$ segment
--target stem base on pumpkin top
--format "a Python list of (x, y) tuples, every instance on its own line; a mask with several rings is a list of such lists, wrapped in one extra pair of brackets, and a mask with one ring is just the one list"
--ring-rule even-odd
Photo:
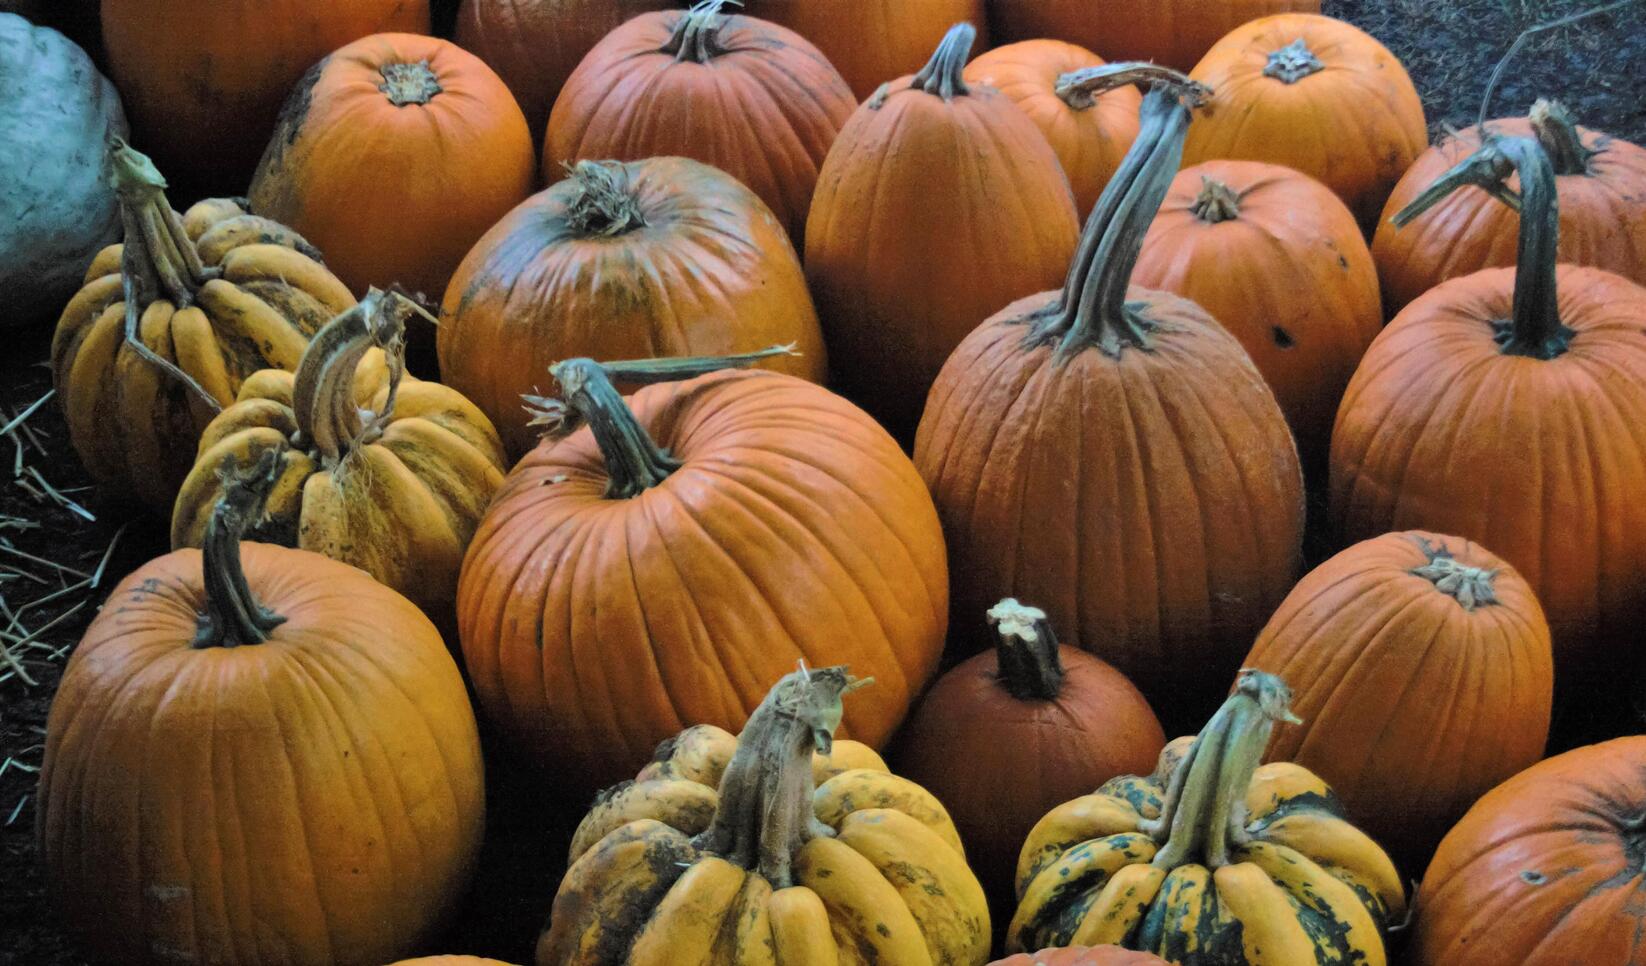
[(660, 53), (673, 55), (677, 61), (704, 64), (726, 52), (719, 37), (727, 21), (721, 12), (727, 0), (701, 0), (683, 14), (675, 26), (669, 40), (659, 49)]
[(1410, 571), (1412, 575), (1428, 580), (1441, 592), (1453, 597), (1465, 611), (1473, 611), (1478, 607), (1498, 604), (1495, 592), (1495, 580), (1499, 571), (1468, 566), (1458, 562), (1444, 545), (1436, 546), (1421, 538), (1416, 542), (1427, 558), (1427, 563)]
[[(362, 446), (377, 440), (391, 418), (404, 370), (406, 324), (412, 315), (423, 311), (410, 297), (397, 290), (384, 291), (372, 287), (360, 302), (322, 327), (305, 350), (294, 378), (293, 407), (300, 443), (313, 447), (325, 468), (334, 468)], [(383, 349), (389, 373), (388, 395), (380, 413), (362, 414), (354, 394), (355, 371), (371, 348)]]
[(1557, 101), (1538, 99), (1529, 111), (1528, 119), (1536, 138), (1550, 158), (1557, 176), (1580, 176), (1590, 174), (1590, 162), (1596, 153), (1585, 146), (1573, 120), (1564, 106)]
[(617, 161), (579, 161), (565, 166), (574, 187), (565, 209), (566, 222), (581, 238), (615, 237), (646, 226), (646, 220), (630, 187), (627, 165)]
[(949, 29), (929, 60), (913, 78), (910, 86), (948, 101), (958, 96), (968, 96), (970, 90), (963, 77), (963, 71), (976, 38), (976, 29), (970, 23), (962, 22), (954, 25)]
[(999, 681), (1007, 692), (1019, 700), (1055, 700), (1061, 692), (1064, 672), (1059, 651), (1059, 642), (1043, 610), (1021, 604), (1016, 599), (1008, 598), (1001, 601), (986, 613), (997, 634), (996, 650)]
[(196, 636), (192, 642), (194, 648), (243, 646), (267, 642), (272, 631), (287, 619), (261, 606), (246, 583), (239, 547), (243, 534), (261, 518), (269, 495), (282, 469), (282, 449), (270, 448), (248, 467), (239, 467), (231, 455), (220, 470), (224, 491), (207, 523), (202, 548), (202, 574), (205, 591), (205, 610), (198, 615)]

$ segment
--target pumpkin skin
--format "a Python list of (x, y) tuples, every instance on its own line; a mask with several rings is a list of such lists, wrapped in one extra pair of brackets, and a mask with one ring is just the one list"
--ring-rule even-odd
[(1103, 59), (1083, 48), (1057, 40), (1029, 40), (992, 49), (978, 56), (964, 69), (966, 82), (997, 88), (1035, 123), (1051, 146), (1073, 190), (1079, 215), (1084, 219), (1115, 172), (1137, 133), (1141, 96), (1133, 86), (1113, 89), (1094, 97), (1074, 89), (1060, 95), (1059, 82), (1065, 75), (1104, 64)]
[(510, 964), (497, 960), (478, 957), (457, 955), (423, 957), (400, 961), (389, 966), (512, 966)]
[(549, 117), (541, 172), (548, 183), (565, 177), (564, 165), (579, 160), (635, 160), (663, 156), (685, 156), (719, 168), (752, 189), (782, 222), (797, 247), (802, 244), (816, 177), (832, 142), (857, 105), (848, 86), (820, 51), (796, 32), (756, 18), (721, 14), (716, 5), (700, 9), (641, 14), (608, 34), (589, 53), (567, 81)]
[(0, 289), (6, 293), (0, 327), (32, 324), (51, 318), (79, 286), (84, 267), (98, 250), (120, 238), (121, 225), (117, 197), (103, 175), (106, 138), (126, 136), (127, 126), (118, 93), (80, 48), (53, 29), (35, 26), (15, 14), (0, 13), (0, 106)]
[(1145, 6), (1133, 6), (1120, 13), (1101, 0), (988, 0), (991, 29), (999, 43), (1040, 38), (1055, 38), (1083, 46), (1111, 60), (1137, 60), (1150, 61), (1187, 71), (1218, 41), (1233, 29), (1253, 20), (1275, 14), (1294, 12), (1319, 14), (1320, 0), (1153, 0)]
[(1631, 736), (1577, 749), (1536, 764), (1485, 795), (1444, 839), (1421, 884), (1412, 959), (1417, 966), (1489, 966), (1510, 962), (1527, 966), (1561, 966), (1579, 955), (1583, 964), (1635, 966), (1643, 961), (1639, 940), (1644, 912), (1634, 898), (1640, 874), (1640, 817), (1646, 807), (1639, 776), (1646, 767), (1646, 737)]
[(1034, 953), (1020, 953), (994, 961), (989, 966), (1165, 966), (1166, 961), (1147, 953), (1135, 952), (1111, 945), (1093, 947), (1069, 947), (1044, 949)]
[[(823, 52), (847, 82), (858, 102), (870, 97), (882, 84), (918, 70), (952, 25), (965, 20), (984, 30), (984, 0), (924, 0), (916, 4), (901, 0), (837, 0), (824, 4), (809, 0), (749, 0), (743, 5), (744, 12), (782, 25), (804, 36)], [(987, 37), (980, 37), (979, 46), (986, 46)]]
[[(853, 703), (844, 725), (852, 736), (877, 747), (885, 742), (936, 668), (946, 629), (947, 582), (941, 529), (924, 485), (892, 439), (859, 409), (814, 384), (770, 372), (725, 372), (639, 390), (629, 401), (635, 424), (683, 465), (630, 498), (607, 498), (619, 475), (606, 465), (598, 438), (584, 428), (558, 441), (547, 439), (519, 462), (496, 495), (467, 553), (459, 585), (458, 616), (465, 663), (483, 708), (524, 754), (556, 769), (562, 783), (592, 790), (619, 778), (658, 742), (691, 720), (737, 728), (763, 697), (762, 686), (802, 659), (815, 666), (842, 659), (876, 678), (876, 686)], [(588, 661), (604, 667), (656, 668), (635, 676), (587, 677)]]
[(1429, 532), (1391, 533), (1356, 544), (1328, 560), (1301, 581), (1260, 634), (1244, 664), (1301, 683), (1292, 705), (1304, 724), (1279, 732), (1268, 750), (1270, 760), (1296, 762), (1328, 780), (1352, 816), (1410, 870), (1420, 870), (1447, 829), (1485, 792), (1541, 758), (1549, 730), (1554, 672), (1548, 626), (1531, 588), (1509, 565), (1474, 543)]
[(1237, 27), (1209, 50), (1190, 75), (1213, 90), (1212, 100), (1193, 123), (1183, 152), (1188, 165), (1216, 159), (1254, 160), (1287, 166), (1313, 177), (1337, 193), (1364, 225), (1371, 226), (1398, 179), (1428, 145), (1423, 105), (1404, 67), (1379, 41), (1346, 22), (1313, 14), (1279, 14)]
[[(1575, 126), (1559, 105), (1539, 101), (1528, 118), (1504, 118), (1488, 122), (1488, 130), (1501, 136), (1537, 136), (1555, 163), (1560, 213), (1559, 261), (1597, 267), (1646, 285), (1646, 219), (1639, 218), (1639, 199), (1646, 196), (1646, 149), (1591, 129)], [(1372, 243), (1389, 316), (1441, 282), (1489, 267), (1505, 267), (1514, 265), (1518, 215), (1474, 186), (1459, 191), (1400, 229), (1389, 220), (1440, 176), (1481, 147), (1480, 129), (1472, 125), (1423, 152), (1394, 189)]]
[(379, 32), (427, 33), (430, 27), (428, 0), (275, 0), (106, 0), (100, 11), (111, 77), (122, 94), (134, 129), (142, 144), (153, 147), (158, 163), (200, 192), (242, 193), (290, 89), (315, 62), (355, 39)]
[(830, 735), (841, 716), (841, 695), (855, 686), (843, 667), (802, 669), (780, 680), (737, 737), (717, 728), (694, 727), (663, 743), (636, 779), (603, 792), (573, 838), (570, 868), (556, 896), (550, 922), (537, 947), (537, 966), (703, 962), (819, 963), (860, 961), (887, 964), (981, 966), (989, 958), (990, 930), (988, 906), (942, 803), (917, 784), (890, 773), (871, 749)]
[(1306, 468), (1324, 470), (1333, 420), (1345, 386), (1383, 322), (1376, 269), (1353, 214), (1323, 185), (1288, 168), (1256, 162), (1210, 161), (1179, 172), (1146, 240), (1132, 280), (1142, 287), (1172, 292), (1197, 303), (1239, 340), (1275, 394), (1291, 427)]
[(1073, 253), (1078, 230), (1071, 191), (1044, 136), (1010, 99), (986, 86), (967, 87), (960, 76), (971, 38), (964, 23), (949, 34), (923, 73), (899, 79), (859, 107), (842, 131), (823, 166), (807, 226), (806, 271), (829, 342), (834, 385), (876, 417), (900, 440), (912, 437), (925, 392), (955, 345), (983, 320), (1013, 300), (1056, 285)]

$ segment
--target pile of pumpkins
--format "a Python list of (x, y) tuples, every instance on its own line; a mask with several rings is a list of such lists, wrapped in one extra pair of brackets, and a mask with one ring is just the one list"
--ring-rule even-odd
[[(559, 792), (598, 795), (574, 837), (536, 963), (982, 964), (1001, 948), (1018, 964), (1383, 964), (1392, 929), (1422, 966), (1636, 962), (1646, 830), (1646, 736), (1546, 751), (1626, 731), (1646, 566), (1646, 150), (1575, 124), (1554, 101), (1428, 145), (1423, 107), (1401, 64), (1373, 38), (1304, 2), (1176, 0), (1111, 18), (1095, 0), (700, 1), (462, 0), (454, 42), (433, 37), (420, 0), (248, 3), (102, 0), (110, 83), (57, 32), (0, 13), (0, 273), (8, 324), (58, 315), (50, 362), (74, 447), (107, 500), (170, 518), (173, 548), (115, 588), (71, 659), (51, 713), (37, 811), (42, 857), (67, 927), (107, 962), (384, 963), (437, 941), (476, 872), (485, 811), (479, 725)], [(1301, 578), (1306, 503), (1338, 553)], [(246, 192), (173, 209), (166, 174), (195, 192)]]

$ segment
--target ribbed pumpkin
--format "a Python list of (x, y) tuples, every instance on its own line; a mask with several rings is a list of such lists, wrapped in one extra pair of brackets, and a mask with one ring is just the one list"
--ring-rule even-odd
[(1274, 392), (1290, 424), (1306, 467), (1324, 469), (1333, 419), (1344, 388), (1383, 322), (1376, 269), (1354, 216), (1328, 188), (1291, 169), (1257, 162), (1211, 161), (1179, 172), (1145, 241), (1132, 281), (1139, 286), (1171, 292), (1197, 303), (1238, 338)]
[[(766, 685), (801, 658), (816, 666), (842, 660), (874, 675), (879, 683), (846, 720), (851, 735), (876, 746), (884, 743), (937, 666), (946, 624), (947, 584), (941, 529), (926, 488), (892, 439), (859, 410), (815, 384), (771, 372), (712, 372), (726, 365), (753, 362), (756, 354), (735, 359), (660, 360), (603, 367), (583, 358), (553, 368), (571, 411), (591, 425), (560, 440), (545, 440), (515, 467), (487, 513), (465, 559), (459, 590), (459, 622), (467, 669), (484, 707), (521, 749), (557, 769), (557, 783), (591, 789), (615, 780), (660, 740), (694, 721), (737, 729), (763, 698)], [(610, 381), (652, 382), (700, 373), (702, 377), (643, 388), (625, 405)]]
[(1429, 532), (1383, 534), (1344, 550), (1307, 575), (1290, 594), (1259, 636), (1245, 663), (1299, 684), (1292, 706), (1304, 723), (1279, 733), (1269, 749), (1270, 760), (1297, 762), (1331, 783), (1352, 816), (1411, 871), (1419, 872), (1446, 830), (1486, 791), (1541, 758), (1549, 730), (1554, 674), (1548, 626), (1530, 587), (1510, 566), (1477, 544)]
[(542, 382), (549, 366), (570, 357), (622, 358), (733, 353), (793, 342), (801, 354), (771, 358), (762, 365), (820, 382), (827, 370), (823, 338), (800, 264), (780, 223), (750, 190), (719, 170), (687, 159), (661, 158), (627, 164), (582, 162), (569, 179), (529, 198), (489, 231), (463, 261), (446, 291), (438, 340), (442, 378), (486, 411), (513, 453), (523, 453), (536, 442), (519, 399)]
[(1326, 783), (1296, 763), (1258, 764), (1276, 721), (1296, 721), (1287, 708), (1290, 695), (1282, 681), (1261, 671), (1241, 671), (1234, 692), (1198, 735), (1169, 743), (1153, 776), (1123, 776), (1050, 812), (1038, 823), (1021, 849), (1017, 882), (1020, 903), (1008, 933), (1007, 950), (1112, 943), (1158, 955), (1180, 966), (1334, 963), (1385, 966), (1382, 931), (1403, 918), (1405, 889), (1391, 861), (1374, 841), (1344, 818), (1341, 806)]
[[(1525, 118), (1506, 118), (1487, 122), (1487, 131), (1496, 136), (1535, 137), (1550, 157), (1555, 169), (1560, 212), (1559, 260), (1606, 269), (1646, 285), (1646, 219), (1640, 215), (1646, 200), (1646, 149), (1575, 124), (1560, 104), (1540, 99)], [(1399, 229), (1390, 220), (1443, 174), (1482, 147), (1481, 128), (1471, 126), (1424, 152), (1396, 186), (1378, 226), (1372, 249), (1383, 284), (1385, 304), (1391, 314), (1445, 280), (1488, 268), (1514, 265), (1518, 215), (1483, 191), (1469, 186), (1457, 191)]]
[(279, 459), (271, 451), (229, 485), (209, 527), (204, 551), (176, 551), (140, 567), (114, 590), (70, 659), (51, 709), (36, 809), (39, 842), (50, 888), (73, 932), (108, 963), (332, 963), (376, 966), (427, 943), (463, 895), (478, 855), (484, 818), (482, 767), (476, 724), (460, 673), (433, 626), (410, 602), (353, 568), (308, 552), (239, 541), (277, 479)]
[[(140, 143), (152, 146), (162, 165), (199, 190), (240, 194), (256, 164), (289, 90), (315, 62), (357, 38), (386, 30), (425, 34), (430, 28), (428, 0), (153, 0), (103, 0), (101, 18), (111, 75), (123, 96)], [(383, 176), (383, 182), (399, 182), (399, 177)]]
[(318, 261), (318, 253), (299, 236), (280, 225), (245, 213), (234, 201), (201, 201), (182, 217), (172, 210), (165, 194), (166, 182), (146, 157), (117, 140), (110, 147), (111, 176), (119, 194), (125, 242), (100, 251), (86, 271), (85, 284), (61, 313), (51, 349), (54, 384), (68, 422), (71, 440), (89, 474), (114, 497), (136, 500), (158, 513), (167, 513), (190, 466), (201, 431), (220, 409), (232, 402), (245, 379), (266, 368), (295, 369), (312, 333), (355, 303), (347, 288)]
[(1075, 43), (1115, 60), (1146, 60), (1187, 71), (1219, 40), (1230, 31), (1250, 21), (1270, 15), (1289, 12), (1320, 13), (1321, 0), (1157, 0), (1118, 7), (1110, 0), (988, 0), (990, 23), (995, 39), (1002, 43), (1038, 38), (1055, 38)]
[[(949, 544), (955, 615), (976, 614), (1006, 594), (1037, 603), (1066, 640), (1110, 662), (1133, 680), (1170, 727), (1203, 719), (1222, 697), (1244, 648), (1291, 586), (1302, 556), (1303, 488), (1297, 452), (1275, 398), (1238, 342), (1201, 308), (1179, 297), (1128, 284), (1145, 233), (1173, 177), (1193, 91), (1168, 81), (1144, 98), (1142, 133), (1092, 215), (1065, 287), (1014, 302), (977, 327), (951, 356), (931, 392), (915, 444), (915, 461), (935, 498)], [(1156, 76), (1161, 69), (1120, 68), (1115, 77)]]
[(1490, 142), (1441, 178), (1400, 216), (1418, 214), (1463, 183), (1500, 191), (1508, 172), (1519, 170), (1521, 219), (1516, 269), (1489, 269), (1443, 283), (1406, 307), (1374, 342), (1347, 389), (1335, 426), (1331, 456), (1331, 506), (1340, 535), (1354, 541), (1397, 529), (1420, 528), (1478, 541), (1514, 566), (1532, 586), (1549, 619), (1562, 680), (1590, 669), (1618, 679), (1614, 655), (1630, 653), (1646, 603), (1646, 504), (1639, 499), (1646, 475), (1646, 288), (1598, 269), (1556, 265), (1558, 210), (1553, 165), (1535, 139), (1505, 138)]
[(545, 137), (542, 172), (548, 182), (564, 177), (569, 161), (610, 159), (629, 161), (661, 156), (687, 156), (723, 170), (753, 190), (779, 218), (797, 246), (805, 239), (805, 225), (818, 172), (838, 132), (857, 105), (848, 86), (819, 50), (797, 33), (764, 20), (720, 13), (725, 0), (704, 0), (690, 10), (641, 14), (607, 35), (582, 61), (556, 100)]
[(1208, 51), (1190, 76), (1213, 89), (1213, 98), (1192, 125), (1184, 152), (1188, 164), (1217, 159), (1254, 160), (1289, 166), (1324, 183), (1339, 195), (1365, 226), (1377, 217), (1396, 182), (1428, 144), (1423, 105), (1404, 67), (1379, 41), (1348, 23), (1315, 14), (1280, 14), (1237, 27)]
[(437, 621), (450, 620), (463, 553), (507, 467), (501, 443), (486, 416), (452, 388), (404, 375), (404, 325), (414, 303), (402, 295), (372, 290), (361, 303), (321, 329), (306, 351), (295, 373), (268, 369), (245, 380), (235, 401), (205, 428), (194, 468), (184, 481), (170, 522), (173, 547), (201, 546), (223, 489), (217, 470), (228, 456), (250, 463), (267, 450), (281, 451), (281, 476), (253, 533), (259, 540), (308, 550), (356, 566), (406, 596)]
[(1007, 599), (990, 609), (987, 616), (997, 635), (996, 649), (963, 662), (936, 681), (900, 732), (891, 756), (898, 772), (935, 793), (949, 809), (991, 903), (991, 910), (1008, 919), (1012, 909), (1012, 872), (1021, 844), (1036, 821), (1050, 809), (1117, 776), (1149, 770), (1166, 741), (1159, 722), (1137, 689), (1114, 668), (1078, 649), (1060, 645), (1044, 611)]
[(899, 966), (981, 966), (988, 958), (991, 934), (987, 904), (944, 807), (928, 791), (887, 771), (870, 749), (831, 737), (843, 714), (842, 696), (862, 684), (837, 666), (791, 672), (773, 687), (736, 738), (720, 729), (692, 728), (665, 743), (637, 779), (604, 792), (576, 832), (570, 866), (555, 898), (549, 927), (537, 946), (537, 966), (614, 964), (863, 962)]
[(1646, 801), (1646, 737), (1632, 736), (1577, 749), (1536, 764), (1484, 796), (1445, 838), (1427, 872), (1417, 898), (1413, 966), (1560, 966), (1579, 962), (1588, 966), (1638, 966), (1643, 960), (1640, 938), (1646, 927), (1646, 910), (1638, 900), (1642, 870), (1642, 839)]
[(784, 25), (816, 44), (843, 76), (858, 101), (866, 99), (883, 84), (918, 70), (951, 25), (962, 20), (981, 25), (984, 21), (984, 0), (832, 0), (826, 4), (813, 0), (745, 0), (745, 12)]
[(806, 270), (829, 343), (834, 383), (901, 438), (911, 437), (925, 393), (947, 356), (967, 333), (1011, 301), (1056, 284), (1074, 251), (1078, 226), (1070, 188), (1044, 135), (1010, 100), (992, 88), (968, 85), (961, 75), (975, 34), (971, 25), (956, 24), (920, 73), (892, 82), (860, 106), (841, 133), (824, 164), (807, 227)]
[(1113, 945), (1090, 947), (1079, 946), (1043, 949), (1033, 953), (1018, 953), (993, 962), (988, 966), (1167, 966), (1166, 961), (1151, 954), (1132, 951)]
[(963, 74), (968, 84), (994, 87), (1013, 101), (1045, 135), (1072, 187), (1080, 216), (1088, 214), (1137, 135), (1141, 95), (1132, 87), (1113, 88), (1096, 94), (1081, 82), (1090, 68), (1104, 66), (1104, 60), (1082, 47), (1056, 40), (1029, 40), (996, 48), (973, 59)]

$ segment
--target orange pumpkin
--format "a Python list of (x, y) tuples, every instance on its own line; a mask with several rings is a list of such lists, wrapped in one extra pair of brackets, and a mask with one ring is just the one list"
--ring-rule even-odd
[(1113, 60), (1149, 60), (1187, 72), (1224, 35), (1243, 24), (1268, 15), (1290, 12), (1320, 13), (1321, 0), (1152, 0), (1118, 9), (1111, 0), (988, 0), (991, 29), (1001, 43), (1039, 38), (1055, 38), (1078, 44)]
[[(877, 679), (844, 720), (851, 737), (878, 746), (886, 740), (935, 669), (943, 644), (948, 598), (942, 534), (929, 494), (897, 445), (861, 411), (815, 384), (771, 372), (711, 372), (721, 366), (752, 362), (760, 353), (729, 359), (671, 359), (603, 366), (582, 358), (552, 368), (565, 396), (544, 418), (571, 415), (589, 427), (539, 445), (518, 464), (497, 494), (469, 549), (459, 583), (458, 618), (466, 666), (483, 708), (520, 750), (556, 770), (556, 782), (580, 792), (621, 779), (662, 740), (694, 721), (739, 730), (772, 681), (803, 660), (816, 667), (843, 660)], [(695, 373), (713, 373), (641, 389), (625, 404), (610, 381), (680, 379)]]
[[(1575, 124), (1560, 104), (1540, 99), (1526, 117), (1491, 120), (1485, 128), (1495, 136), (1536, 137), (1554, 164), (1559, 202), (1560, 232), (1558, 255), (1561, 262), (1602, 268), (1646, 285), (1646, 219), (1640, 216), (1646, 195), (1646, 149)], [(1390, 220), (1446, 171), (1481, 148), (1481, 128), (1469, 126), (1421, 155), (1395, 187), (1378, 227), (1372, 248), (1382, 282), (1385, 304), (1390, 315), (1441, 282), (1485, 268), (1514, 265), (1518, 215), (1481, 190), (1470, 187), (1458, 191), (1399, 229)]]
[(1213, 159), (1255, 160), (1288, 166), (1317, 179), (1337, 193), (1365, 225), (1376, 218), (1396, 181), (1428, 144), (1423, 106), (1404, 67), (1379, 41), (1349, 23), (1313, 14), (1280, 14), (1245, 24), (1218, 41), (1195, 67), (1190, 76), (1213, 89), (1213, 98), (1192, 125), (1183, 155), (1190, 165)]
[(989, 966), (1167, 966), (1166, 961), (1148, 953), (1127, 950), (1119, 946), (1106, 945), (1091, 947), (1080, 946), (1044, 949), (1034, 953), (1019, 953), (992, 962)]
[(950, 352), (979, 323), (1011, 301), (1055, 285), (1073, 253), (1078, 229), (1071, 190), (1046, 139), (1012, 101), (992, 88), (968, 85), (961, 75), (975, 34), (968, 24), (953, 27), (923, 70), (887, 85), (854, 112), (825, 161), (807, 225), (806, 270), (829, 343), (835, 384), (901, 438), (911, 437), (925, 393)]
[(1243, 663), (1299, 683), (1292, 705), (1303, 725), (1277, 733), (1268, 750), (1269, 760), (1298, 762), (1330, 783), (1358, 824), (1414, 872), (1421, 869), (1446, 830), (1486, 791), (1541, 758), (1549, 729), (1554, 673), (1548, 625), (1529, 585), (1504, 561), (1469, 541), (1422, 532), (1378, 536), (1342, 551), (1306, 576), (1279, 607)]
[(1056, 40), (1029, 40), (997, 48), (975, 58), (964, 70), (967, 83), (997, 88), (1026, 113), (1046, 137), (1072, 187), (1080, 216), (1088, 214), (1137, 135), (1141, 95), (1132, 87), (1113, 88), (1096, 94), (1083, 83), (1084, 71), (1105, 65), (1103, 59), (1083, 48)]
[(886, 82), (918, 70), (952, 24), (964, 20), (980, 25), (984, 23), (984, 0), (831, 0), (825, 4), (813, 0), (745, 0), (744, 11), (790, 28), (818, 46), (844, 77), (858, 101), (867, 98)]
[(1239, 339), (1276, 395), (1297, 441), (1306, 467), (1324, 467), (1333, 419), (1344, 388), (1383, 321), (1375, 265), (1354, 216), (1328, 188), (1290, 169), (1256, 162), (1212, 161), (1180, 171), (1147, 237), (1132, 281), (1139, 286), (1176, 293), (1197, 303)]
[(138, 142), (152, 148), (159, 165), (203, 193), (241, 194), (289, 90), (311, 65), (339, 47), (363, 36), (384, 31), (427, 32), (431, 25), (427, 0), (152, 0), (104, 0), (100, 14), (111, 76), (120, 92)]
[(526, 200), (487, 233), (463, 261), (446, 291), (438, 342), (442, 377), (487, 413), (512, 453), (522, 454), (537, 441), (519, 397), (536, 389), (551, 364), (575, 356), (616, 358), (727, 353), (753, 350), (777, 343), (794, 343), (800, 355), (772, 358), (762, 365), (820, 382), (827, 368), (822, 336), (800, 264), (779, 221), (750, 190), (719, 170), (683, 158), (658, 158), (628, 164), (580, 162), (570, 178)]
[(642, 14), (608, 34), (585, 58), (566, 83), (550, 116), (544, 147), (542, 174), (550, 182), (565, 176), (566, 164), (579, 160), (637, 160), (661, 156), (684, 156), (715, 166), (748, 185), (779, 218), (798, 247), (805, 237), (805, 223), (820, 166), (840, 129), (856, 105), (849, 88), (819, 50), (794, 31), (758, 19), (720, 13), (724, 0), (705, 0), (691, 10)]

